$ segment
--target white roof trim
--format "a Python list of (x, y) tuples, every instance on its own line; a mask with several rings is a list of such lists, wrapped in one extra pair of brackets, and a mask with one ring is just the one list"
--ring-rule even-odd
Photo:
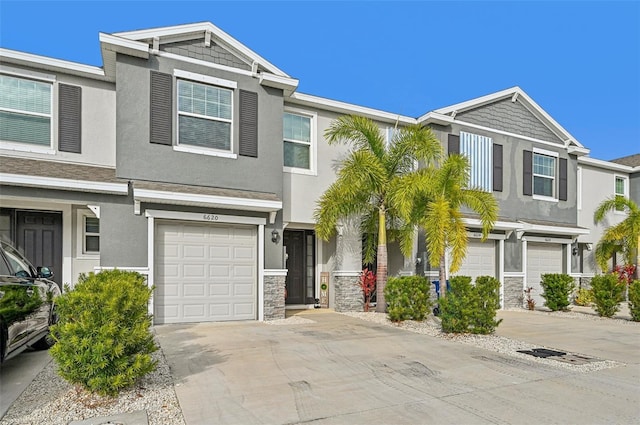
[(260, 84), (266, 86), (284, 90), (284, 96), (290, 96), (296, 89), (299, 83), (299, 80), (287, 77), (272, 74), (260, 73), (259, 76), (259, 80)]
[(67, 179), (35, 176), (19, 175), (14, 174), (0, 173), (0, 180), (4, 184), (9, 184), (19, 186), (46, 188), (74, 191), (91, 192), (115, 194), (128, 194), (128, 184), (124, 183), (109, 183)]
[(23, 52), (2, 48), (0, 48), (0, 58), (23, 62), (32, 63), (36, 65), (51, 67), (83, 74), (92, 77), (104, 77), (105, 74), (102, 68), (58, 59), (51, 58)]
[(285, 104), (290, 103), (323, 109), (335, 112), (347, 114), (360, 114), (371, 118), (390, 122), (394, 123), (398, 121), (403, 124), (416, 124), (417, 122), (415, 118), (400, 115), (348, 103), (296, 92), (289, 97), (285, 99)]
[[(495, 230), (520, 230), (524, 225), (520, 222), (516, 222), (496, 221), (493, 228)], [(481, 227), (482, 223), (480, 219), (472, 218), (464, 218), (463, 221), (467, 227)]]
[(278, 211), (282, 209), (282, 201), (274, 201), (244, 198), (210, 195), (195, 194), (174, 192), (143, 189), (136, 189), (134, 186), (134, 200), (142, 202), (150, 202), (162, 204), (200, 206), (214, 208), (238, 209), (242, 210), (263, 212)]
[(566, 141), (580, 148), (585, 148), (574, 137), (557, 122), (519, 87), (516, 86), (511, 88), (473, 99), (449, 106), (435, 110), (434, 112), (442, 114), (449, 114), (455, 111), (459, 113), (465, 110), (481, 106), (504, 98), (517, 96), (520, 101), (525, 100), (524, 106), (533, 108), (533, 112), (539, 114), (552, 128), (549, 128), (556, 133), (558, 132), (563, 135)]
[(578, 164), (585, 164), (601, 168), (620, 172), (631, 173), (640, 170), (640, 166), (634, 167), (598, 159), (592, 158), (587, 156), (583, 156), (578, 158)]
[(149, 58), (149, 47), (147, 44), (113, 35), (103, 33), (99, 33), (99, 42), (115, 47), (115, 49), (109, 49), (107, 50), (120, 52), (143, 58)]
[(202, 32), (202, 37), (205, 38), (205, 32), (209, 31), (214, 37), (219, 39), (250, 59), (257, 62), (274, 74), (285, 77), (289, 77), (288, 75), (265, 59), (210, 22), (197, 23), (182, 25), (133, 31), (116, 33), (113, 35), (133, 40), (138, 40), (151, 39), (154, 37), (166, 37), (195, 32)]
[(522, 225), (521, 231), (525, 233), (536, 233), (556, 235), (563, 235), (567, 236), (576, 237), (582, 235), (586, 235), (590, 234), (589, 229), (584, 229), (572, 227), (556, 226), (544, 225), (529, 223), (523, 220), (519, 221)]

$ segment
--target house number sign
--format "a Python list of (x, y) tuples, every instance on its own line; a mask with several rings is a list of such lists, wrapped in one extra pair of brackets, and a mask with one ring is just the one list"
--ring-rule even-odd
[(219, 216), (214, 214), (204, 214), (203, 217), (204, 220), (207, 221), (217, 221), (219, 220)]

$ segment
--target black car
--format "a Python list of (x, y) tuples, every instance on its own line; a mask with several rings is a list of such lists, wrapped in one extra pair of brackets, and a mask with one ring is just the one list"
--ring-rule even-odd
[(31, 264), (22, 254), (9, 244), (0, 241), (0, 362), (3, 362), (28, 348), (41, 349), (46, 349), (53, 345), (53, 341), (49, 333), (49, 327), (57, 321), (57, 317), (55, 313), (55, 298), (61, 294), (60, 289), (56, 283), (49, 279), (53, 277), (52, 271), (46, 267), (34, 268)]

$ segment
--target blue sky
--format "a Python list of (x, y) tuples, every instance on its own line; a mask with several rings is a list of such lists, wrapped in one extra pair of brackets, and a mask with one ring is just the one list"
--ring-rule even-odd
[(591, 150), (591, 157), (608, 160), (640, 152), (640, 1), (490, 2), (482, 1), (338, 2), (160, 1), (18, 1), (0, 0), (0, 47), (98, 66), (102, 66), (98, 34), (206, 21), (210, 21), (290, 75), (301, 80), (298, 91), (415, 117), (432, 110), (518, 85), (581, 143)]

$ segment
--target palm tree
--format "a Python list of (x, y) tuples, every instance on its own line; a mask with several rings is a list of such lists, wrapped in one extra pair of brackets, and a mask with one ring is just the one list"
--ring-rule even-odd
[(327, 240), (334, 234), (338, 220), (353, 217), (361, 217), (361, 230), (367, 235), (374, 235), (366, 238), (364, 253), (364, 262), (373, 262), (373, 246), (377, 243), (376, 255), (377, 301), (376, 312), (386, 312), (386, 304), (383, 291), (387, 280), (387, 229), (389, 229), (389, 240), (397, 239), (405, 256), (411, 254), (414, 228), (398, 221), (398, 206), (393, 204), (390, 190), (397, 185), (393, 183), (402, 176), (415, 173), (417, 162), (431, 164), (442, 156), (442, 148), (430, 129), (417, 125), (396, 129), (392, 140), (388, 145), (377, 124), (368, 118), (357, 116), (343, 116), (336, 119), (324, 133), (329, 144), (344, 143), (351, 147), (347, 157), (341, 162), (336, 181), (329, 187), (319, 200), (315, 211), (316, 231), (319, 238)]
[(615, 196), (606, 199), (599, 205), (594, 213), (594, 220), (595, 224), (602, 222), (608, 213), (615, 211), (625, 211), (628, 215), (623, 221), (606, 229), (600, 240), (596, 246), (595, 257), (598, 264), (603, 271), (607, 270), (607, 263), (612, 257), (615, 252), (622, 252), (626, 264), (634, 264), (638, 265), (638, 256), (640, 248), (640, 208), (633, 200), (620, 196)]
[[(406, 176), (397, 182), (399, 187), (394, 189), (395, 202), (404, 207), (400, 212), (402, 217), (424, 229), (430, 265), (439, 268), (439, 282), (446, 282), (446, 266), (445, 257), (447, 250), (451, 250), (452, 263), (449, 271), (455, 273), (460, 267), (466, 255), (467, 243), (467, 230), (461, 208), (465, 207), (478, 214), (481, 221), (482, 240), (485, 240), (497, 219), (498, 205), (492, 194), (481, 189), (469, 187), (470, 167), (468, 159), (464, 155), (454, 154), (447, 157), (440, 167), (428, 167), (413, 175)], [(440, 297), (446, 296), (446, 285), (441, 285)]]

